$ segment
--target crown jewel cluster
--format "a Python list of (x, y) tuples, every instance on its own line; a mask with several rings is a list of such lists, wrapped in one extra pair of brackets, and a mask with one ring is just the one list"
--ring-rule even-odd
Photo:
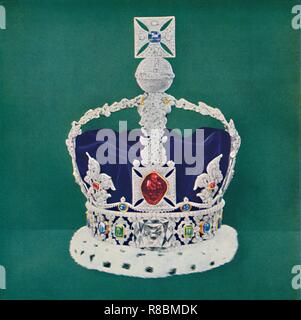
[[(139, 85), (145, 93), (130, 100), (126, 99), (88, 111), (79, 121), (72, 123), (72, 127), (66, 142), (72, 161), (76, 181), (80, 186), (87, 199), (87, 225), (90, 229), (92, 234), (100, 240), (119, 245), (126, 245), (144, 248), (165, 248), (191, 244), (212, 238), (221, 226), (224, 203), (223, 196), (233, 176), (236, 156), (240, 146), (240, 138), (232, 120), (228, 122), (219, 109), (210, 107), (203, 103), (194, 104), (182, 99), (178, 100), (164, 92), (172, 85), (174, 75), (171, 65), (165, 58), (175, 58), (175, 17), (162, 17), (160, 18), (134, 18), (135, 38), (135, 58), (143, 58), (138, 67), (135, 75)], [(142, 147), (140, 158), (135, 160), (132, 167), (132, 198), (130, 202), (123, 196), (118, 203), (110, 203), (111, 194), (116, 188), (117, 182), (104, 172), (97, 160), (87, 153), (88, 169), (84, 178), (80, 176), (76, 160), (76, 137), (82, 134), (82, 126), (92, 120), (102, 116), (108, 117), (113, 113), (128, 108), (136, 108), (141, 118), (140, 122), (142, 134), (140, 140)], [(171, 112), (172, 107), (192, 111), (204, 116), (209, 116), (221, 122), (231, 139), (229, 162), (225, 177), (220, 169), (220, 161), (224, 155), (220, 154), (209, 162), (203, 173), (197, 176), (193, 185), (186, 187), (192, 189), (200, 201), (194, 202), (185, 197), (181, 202), (177, 202), (177, 193), (176, 186), (182, 181), (176, 181), (176, 165), (171, 161), (167, 161), (165, 145), (167, 138), (165, 134), (167, 120), (166, 115)]]

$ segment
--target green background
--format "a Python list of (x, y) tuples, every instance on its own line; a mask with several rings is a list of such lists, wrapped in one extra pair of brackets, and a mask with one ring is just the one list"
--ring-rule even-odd
[[(135, 298), (140, 299), (186, 298), (201, 299), (297, 299), (301, 293), (291, 288), (291, 267), (300, 263), (299, 173), (300, 67), (300, 32), (291, 28), (291, 8), (299, 1), (186, 1), (80, 1), (0, 0), (7, 13), (7, 30), (0, 30), (0, 171), (0, 264), (5, 266), (7, 273), (7, 290), (0, 290), (0, 297), (6, 299), (79, 299)], [(176, 35), (177, 57), (170, 60), (176, 76), (169, 93), (179, 98), (184, 97), (193, 102), (202, 101), (221, 108), (227, 118), (233, 117), (242, 138), (242, 145), (238, 158), (235, 177), (226, 195), (225, 222), (238, 230), (240, 247), (234, 261), (224, 266), (204, 273), (149, 280), (117, 276), (84, 269), (73, 262), (68, 252), (69, 242), (74, 231), (85, 223), (84, 211), (84, 198), (73, 179), (70, 159), (64, 144), (72, 121), (77, 120), (89, 108), (136, 96), (141, 92), (135, 82), (134, 73), (139, 61), (133, 57), (133, 16), (161, 16), (176, 15)], [(169, 117), (169, 127), (196, 128), (208, 123), (202, 117), (175, 109)], [(117, 127), (119, 119), (128, 120), (130, 127), (137, 127), (138, 115), (134, 109), (94, 122), (93, 126)]]

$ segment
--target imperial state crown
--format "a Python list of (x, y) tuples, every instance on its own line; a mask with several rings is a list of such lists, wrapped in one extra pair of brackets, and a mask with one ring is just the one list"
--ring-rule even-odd
[[(222, 224), (224, 201), (223, 196), (229, 185), (233, 176), (236, 158), (240, 145), (240, 137), (232, 120), (228, 121), (219, 109), (211, 107), (202, 102), (194, 104), (184, 99), (178, 99), (165, 93), (171, 85), (175, 76), (172, 68), (166, 58), (174, 58), (176, 54), (175, 39), (175, 17), (144, 17), (134, 18), (134, 42), (135, 58), (143, 59), (138, 66), (135, 75), (138, 84), (144, 93), (132, 99), (123, 99), (119, 102), (88, 110), (78, 121), (74, 121), (66, 142), (72, 161), (74, 177), (86, 199), (86, 216), (87, 224), (75, 233), (70, 244), (70, 254), (77, 263), (87, 268), (123, 275), (143, 277), (164, 277), (170, 275), (200, 272), (214, 268), (232, 260), (238, 247), (237, 234), (233, 228)], [(138, 132), (138, 141), (124, 141), (120, 138), (109, 146), (116, 153), (116, 157), (105, 159), (103, 150), (108, 147), (101, 129), (82, 131), (82, 127), (92, 120), (101, 117), (110, 117), (113, 113), (134, 107), (139, 113), (141, 128)], [(168, 114), (174, 108), (190, 111), (192, 117), (208, 116), (220, 122), (224, 129), (203, 127), (190, 135), (190, 140), (166, 128)], [(193, 168), (190, 163), (178, 159), (188, 154), (187, 149), (196, 155), (195, 159), (199, 164), (198, 168)], [(127, 138), (130, 134), (126, 131)]]

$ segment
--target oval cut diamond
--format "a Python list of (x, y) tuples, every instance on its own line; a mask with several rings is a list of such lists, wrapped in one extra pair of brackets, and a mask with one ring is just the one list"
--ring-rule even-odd
[(155, 205), (159, 203), (164, 196), (167, 190), (167, 183), (164, 178), (162, 178), (157, 172), (153, 172), (149, 174), (148, 174), (143, 181), (141, 187), (142, 194), (147, 203), (151, 205)]

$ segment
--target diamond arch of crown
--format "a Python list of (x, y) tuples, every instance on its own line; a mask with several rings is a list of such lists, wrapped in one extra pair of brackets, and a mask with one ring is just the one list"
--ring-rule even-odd
[[(236, 156), (241, 144), (241, 139), (231, 118), (228, 122), (222, 113), (218, 108), (211, 107), (202, 102), (200, 102), (196, 105), (184, 99), (177, 100), (176, 98), (167, 94), (163, 94), (168, 102), (166, 106), (169, 107), (174, 106), (177, 108), (195, 112), (205, 116), (211, 117), (221, 122), (227, 132), (229, 133), (231, 141), (230, 156), (228, 168), (225, 177), (218, 193), (209, 206), (209, 207), (215, 204), (223, 195), (227, 189), (231, 181), (234, 174), (234, 169), (236, 161)], [(143, 94), (131, 99), (123, 99), (110, 105), (106, 103), (103, 106), (88, 110), (78, 121), (73, 121), (72, 126), (66, 141), (67, 148), (72, 160), (73, 171), (73, 175), (77, 184), (79, 185), (83, 194), (87, 197), (87, 192), (84, 181), (81, 179), (76, 161), (75, 144), (75, 140), (82, 132), (82, 127), (89, 122), (102, 116), (109, 117), (112, 113), (126, 109), (137, 107), (139, 107), (147, 95), (148, 94)], [(194, 203), (190, 202), (192, 206), (200, 209), (203, 208), (208, 208), (208, 205), (204, 205), (203, 203)], [(112, 208), (120, 204), (119, 203), (108, 203), (103, 205), (103, 208)], [(183, 205), (184, 201), (176, 204), (176, 207), (169, 211), (179, 208)], [(136, 209), (132, 204), (128, 203), (129, 208)]]

